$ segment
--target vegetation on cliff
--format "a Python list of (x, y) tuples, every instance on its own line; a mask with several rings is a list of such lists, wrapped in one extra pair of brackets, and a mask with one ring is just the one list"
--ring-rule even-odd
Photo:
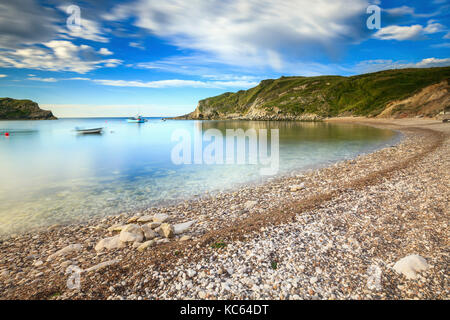
[(0, 98), (0, 120), (52, 120), (57, 118), (49, 111), (43, 110), (39, 108), (38, 104), (30, 100), (19, 100), (8, 98)]
[[(450, 66), (441, 68), (417, 69), (397, 69), (349, 77), (337, 76), (299, 77), (284, 77), (274, 80), (264, 80), (257, 86), (248, 90), (235, 93), (228, 92), (218, 96), (201, 100), (196, 110), (183, 118), (196, 119), (222, 119), (231, 118), (254, 119), (300, 119), (311, 120), (321, 118), (352, 115), (373, 117), (382, 114), (386, 107), (394, 101), (398, 102), (413, 96), (425, 88), (434, 84), (440, 83), (441, 101), (448, 101), (449, 93)], [(432, 116), (439, 111), (428, 108), (426, 116)], [(420, 114), (420, 107), (414, 106), (415, 114)], [(436, 95), (430, 94), (428, 99), (434, 99)], [(431, 101), (423, 101), (427, 103)]]

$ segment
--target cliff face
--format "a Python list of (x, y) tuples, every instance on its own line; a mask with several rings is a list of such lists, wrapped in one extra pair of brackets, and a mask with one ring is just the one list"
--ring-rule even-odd
[(200, 101), (195, 111), (178, 119), (236, 119), (259, 120), (316, 120), (337, 116), (400, 117), (421, 115), (431, 117), (436, 115), (449, 101), (449, 93), (450, 67), (443, 68), (387, 70), (380, 72), (349, 77), (333, 76), (309, 77), (284, 77), (274, 80), (264, 80), (257, 86), (248, 90), (235, 93), (227, 93)]
[(53, 120), (57, 118), (53, 116), (52, 112), (40, 109), (37, 103), (30, 100), (19, 100), (8, 98), (0, 98), (0, 120)]
[(439, 83), (425, 87), (417, 93), (405, 99), (391, 102), (387, 105), (383, 112), (378, 115), (379, 118), (398, 118), (418, 116), (433, 117), (443, 110), (443, 108), (450, 105), (450, 87), (448, 81), (443, 81)]

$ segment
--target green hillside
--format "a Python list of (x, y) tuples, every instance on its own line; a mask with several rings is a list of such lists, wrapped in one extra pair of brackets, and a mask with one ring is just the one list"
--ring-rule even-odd
[(312, 114), (322, 118), (346, 115), (365, 116), (377, 116), (383, 111), (389, 102), (405, 99), (419, 92), (426, 87), (450, 79), (450, 66), (441, 68), (417, 69), (397, 69), (349, 77), (335, 76), (301, 77), (284, 77), (274, 80), (264, 80), (257, 86), (248, 90), (235, 93), (227, 93), (200, 101), (197, 110), (186, 116), (186, 118), (215, 119), (226, 118), (231, 115), (252, 118), (294, 118), (306, 114)]

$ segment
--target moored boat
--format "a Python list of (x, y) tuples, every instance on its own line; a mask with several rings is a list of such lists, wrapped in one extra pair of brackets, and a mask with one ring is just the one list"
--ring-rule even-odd
[(85, 129), (75, 128), (76, 132), (80, 134), (101, 134), (103, 132), (103, 128), (99, 128)]

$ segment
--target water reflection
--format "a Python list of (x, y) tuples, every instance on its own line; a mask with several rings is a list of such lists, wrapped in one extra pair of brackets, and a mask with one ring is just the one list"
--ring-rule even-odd
[(325, 122), (309, 122), (287, 121), (241, 121), (243, 120), (227, 121), (212, 120), (210, 121), (197, 121), (195, 126), (197, 130), (206, 130), (212, 128), (219, 129), (224, 136), (227, 129), (242, 129), (244, 130), (253, 129), (257, 130), (262, 129), (280, 129), (280, 138), (289, 140), (293, 140), (297, 143), (307, 141), (323, 142), (332, 140), (347, 141), (362, 139), (369, 141), (373, 140), (376, 141), (386, 138), (388, 139), (392, 137), (392, 132), (388, 130), (382, 130), (371, 127), (348, 123), (336, 124)]

